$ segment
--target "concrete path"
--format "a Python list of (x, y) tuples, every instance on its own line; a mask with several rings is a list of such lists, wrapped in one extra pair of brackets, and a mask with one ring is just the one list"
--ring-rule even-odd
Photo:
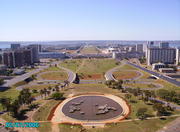
[(156, 131), (159, 132), (180, 132), (180, 117), (170, 123), (166, 126), (162, 128), (163, 129)]

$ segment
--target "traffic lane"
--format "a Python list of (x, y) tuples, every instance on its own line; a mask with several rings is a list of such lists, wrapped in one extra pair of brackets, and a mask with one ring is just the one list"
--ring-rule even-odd
[(48, 66), (43, 66), (45, 67), (41, 67), (38, 69), (36, 69), (32, 71), (19, 76), (17, 76), (14, 78), (10, 80), (6, 81), (6, 83), (2, 86), (10, 87), (18, 82), (22, 81), (26, 79), (34, 74), (35, 74), (44, 69), (48, 68)]
[(131, 63), (129, 62), (126, 63), (142, 70), (147, 72), (160, 78), (174, 84), (175, 85), (179, 86), (180, 88), (180, 82), (173, 79), (167, 77), (158, 73), (154, 72), (142, 67)]

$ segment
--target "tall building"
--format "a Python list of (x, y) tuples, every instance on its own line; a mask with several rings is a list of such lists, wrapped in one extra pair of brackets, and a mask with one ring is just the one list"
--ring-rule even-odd
[(153, 48), (154, 44), (154, 41), (148, 41), (147, 44), (148, 49), (149, 48)]
[(177, 66), (180, 62), (180, 48), (177, 48), (176, 51), (176, 64)]
[(14, 62), (14, 53), (11, 51), (7, 51), (9, 52), (4, 52), (3, 55), (3, 63), (7, 66), (11, 68), (14, 68), (15, 67)]
[(31, 45), (29, 45), (28, 48), (32, 50), (32, 59), (33, 63), (38, 63), (39, 61), (39, 45), (35, 44)]
[(31, 49), (25, 49), (24, 52), (24, 63), (25, 65), (29, 65), (33, 64), (32, 51)]
[(169, 48), (169, 43), (167, 42), (160, 42), (159, 44), (159, 48)]
[(13, 55), (14, 53), (14, 59), (13, 57), (14, 63), (14, 67), (22, 67), (23, 66), (25, 61), (24, 56), (23, 50), (18, 50), (14, 51)]
[(148, 48), (147, 51), (147, 57), (146, 55), (147, 63), (148, 65), (152, 65), (153, 63), (157, 63), (161, 62), (159, 63), (170, 64), (174, 64), (176, 59), (176, 49), (172, 48)]
[(143, 52), (143, 44), (136, 44), (136, 52)]
[(4, 52), (3, 57), (3, 61), (5, 65), (11, 68), (20, 67), (27, 65), (26, 66), (33, 64), (32, 57), (32, 50), (30, 49), (20, 49), (18, 50)]
[(42, 45), (38, 45), (38, 51), (41, 52), (42, 52)]
[(19, 44), (11, 44), (11, 49), (14, 50), (18, 49), (22, 46)]
[(3, 57), (1, 53), (0, 55), (0, 64), (4, 63), (3, 62)]

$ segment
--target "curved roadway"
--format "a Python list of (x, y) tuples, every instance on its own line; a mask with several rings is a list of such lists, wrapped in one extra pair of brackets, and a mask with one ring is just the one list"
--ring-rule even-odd
[(175, 80), (176, 79), (173, 79), (169, 77), (163, 75), (153, 71), (151, 71), (145, 68), (135, 64), (129, 62), (125, 62), (128, 64), (139, 69), (149, 73), (150, 74), (151, 74), (166, 81), (175, 85), (179, 87), (180, 87), (180, 82)]
[[(174, 84), (175, 85), (180, 86), (180, 82), (179, 82), (175, 80), (160, 74), (146, 69), (144, 68), (129, 62), (123, 62), (123, 63), (122, 65), (109, 70), (109, 71), (106, 72), (105, 75), (106, 80), (113, 80), (117, 81), (113, 76), (112, 74), (117, 70), (117, 68), (121, 67), (126, 64), (133, 66), (139, 69), (149, 73), (162, 79)], [(151, 100), (155, 100), (163, 104), (167, 105), (167, 104), (172, 107), (176, 109), (180, 110), (180, 106), (173, 103), (171, 103), (161, 100), (154, 98), (150, 98)]]

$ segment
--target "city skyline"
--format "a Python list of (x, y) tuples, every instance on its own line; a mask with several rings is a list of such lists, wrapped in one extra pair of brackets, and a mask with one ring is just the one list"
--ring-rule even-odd
[(116, 0), (110, 1), (106, 0), (94, 1), (84, 1), (80, 0), (74, 1), (65, 1), (63, 0), (59, 1), (55, 0), (51, 1), (47, 0), (40, 0), (38, 1), (32, 0), (28, 2), (25, 2), (21, 0), (13, 1), (9, 0), (5, 1), (2, 0), (0, 3), (0, 16), (3, 21), (0, 21), (1, 30), (0, 33), (0, 41), (41, 41), (64, 40), (179, 40), (180, 36), (180, 0), (166, 0), (168, 1), (160, 0), (154, 0), (150, 1), (140, 0), (136, 1), (130, 0)]

